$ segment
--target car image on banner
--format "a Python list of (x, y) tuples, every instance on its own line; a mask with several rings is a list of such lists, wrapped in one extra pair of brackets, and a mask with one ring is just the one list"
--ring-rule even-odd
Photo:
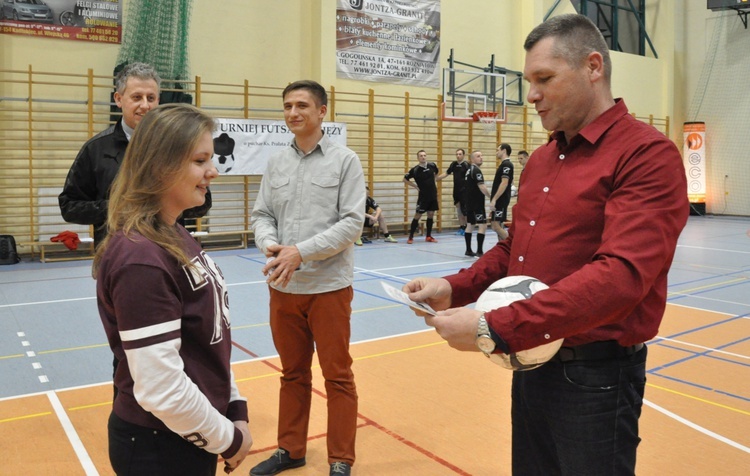
[(2, 11), (0, 15), (0, 20), (5, 19), (16, 21), (54, 23), (54, 17), (51, 9), (41, 0), (2, 0)]

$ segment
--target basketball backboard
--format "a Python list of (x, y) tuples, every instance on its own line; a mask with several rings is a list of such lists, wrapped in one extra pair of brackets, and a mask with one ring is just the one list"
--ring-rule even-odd
[(475, 122), (475, 113), (488, 111), (497, 113), (496, 122), (506, 122), (506, 103), (505, 99), (506, 83), (506, 78), (504, 74), (479, 71), (471, 71), (452, 68), (444, 68), (443, 73), (443, 97), (444, 103), (443, 120), (459, 122)]

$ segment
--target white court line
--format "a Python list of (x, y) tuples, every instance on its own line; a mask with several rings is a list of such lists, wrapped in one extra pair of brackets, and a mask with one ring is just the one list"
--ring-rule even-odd
[[(716, 302), (727, 304), (737, 305), (741, 306), (750, 307), (750, 304), (713, 298), (705, 296), (688, 293), (676, 292), (669, 292), (669, 297), (679, 296), (694, 299), (699, 299)], [(694, 308), (697, 309), (704, 310), (712, 312), (718, 312), (710, 310), (701, 308)], [(678, 305), (677, 303), (673, 305)]]
[(449, 264), (462, 263), (468, 263), (468, 261), (464, 259), (460, 260), (456, 260), (441, 262), (426, 263), (394, 267), (373, 269), (362, 268), (360, 267), (355, 267), (355, 269), (360, 270), (357, 272), (375, 272), (395, 270), (408, 269)]
[(99, 475), (93, 462), (87, 452), (74, 427), (63, 407), (55, 392), (50, 391), (46, 393), (54, 410), (84, 470), (86, 475), (97, 476)]
[(676, 343), (691, 347), (693, 347), (712, 352), (713, 353), (717, 353), (744, 359), (750, 360), (750, 356), (743, 355), (724, 351), (718, 349), (702, 346), (700, 345), (673, 339), (658, 336), (654, 338), (657, 342), (660, 341), (667, 341)]
[[(673, 306), (685, 308), (694, 310), (703, 311), (730, 316), (736, 316), (736, 314), (702, 308), (683, 304), (668, 302), (666, 306)], [(716, 301), (722, 302), (720, 299)]]
[(428, 264), (412, 265), (396, 267), (375, 269), (371, 269), (355, 267), (355, 271), (354, 274), (367, 273), (374, 274), (400, 281), (408, 282), (413, 278), (404, 278), (390, 274), (382, 272), (383, 271), (388, 271), (420, 267), (429, 266), (449, 264), (453, 264), (460, 261), (450, 261), (448, 262), (432, 263)]
[[(55, 393), (59, 393), (97, 387), (104, 385), (112, 385), (114, 381), (110, 380), (109, 381), (87, 384), (57, 389), (54, 390)], [(9, 401), (22, 398), (38, 396), (43, 395), (47, 395), (50, 391), (42, 391), (40, 392), (33, 392), (25, 394), (19, 395), (9, 396), (0, 398), (0, 402)]]
[(692, 422), (662, 407), (644, 399), (644, 404), (685, 425), (692, 428), (697, 431), (731, 446), (750, 454), (750, 448), (718, 434)]
[(75, 298), (45, 301), (39, 301), (23, 303), (0, 305), (0, 308), (5, 308), (25, 306), (35, 305), (50, 304), (69, 302), (88, 300), (93, 300), (97, 298), (94, 296), (92, 297)]
[(366, 270), (356, 271), (356, 267), (355, 269), (355, 274), (364, 273), (379, 275), (380, 276), (385, 277), (396, 280), (406, 282), (410, 281), (410, 279), (398, 277), (393, 275), (373, 270)]
[(686, 248), (703, 250), (716, 251), (731, 253), (750, 254), (750, 251), (745, 251), (733, 250), (721, 248), (713, 248), (696, 246), (684, 245), (677, 245), (678, 248)]

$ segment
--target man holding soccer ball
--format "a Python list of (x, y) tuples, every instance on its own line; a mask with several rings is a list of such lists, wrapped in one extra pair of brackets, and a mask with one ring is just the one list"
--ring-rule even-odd
[[(529, 84), (527, 100), (534, 105), (546, 130), (552, 131), (551, 142), (537, 149), (520, 179), (524, 191), (514, 208), (509, 237), (490, 250), (469, 268), (444, 278), (417, 278), (403, 288), (412, 300), (428, 304), (439, 313), (425, 318), (453, 348), (511, 355), (564, 338), (563, 346), (550, 361), (532, 370), (514, 372), (512, 394), (512, 466), (514, 475), (569, 474), (573, 475), (634, 474), (638, 442), (638, 425), (645, 385), (646, 342), (656, 335), (666, 305), (667, 279), (679, 235), (688, 217), (686, 182), (680, 154), (670, 140), (655, 129), (631, 117), (622, 99), (614, 99), (611, 92), (611, 63), (606, 42), (595, 25), (585, 16), (573, 14), (555, 17), (536, 27), (527, 37), (524, 76)], [(500, 308), (485, 312), (461, 307), (476, 301), (498, 278), (520, 275), (533, 278), (550, 287)]]

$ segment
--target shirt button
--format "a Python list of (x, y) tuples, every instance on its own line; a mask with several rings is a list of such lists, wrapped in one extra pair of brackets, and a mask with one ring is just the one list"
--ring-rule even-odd
[(523, 256), (519, 256), (518, 260), (519, 262), (523, 262), (524, 261), (524, 257)]
[(549, 191), (549, 187), (544, 187), (543, 190), (543, 192), (547, 193)]
[(552, 337), (548, 334), (545, 334), (544, 337), (544, 338), (548, 340)]
[(560, 160), (564, 160), (565, 159), (565, 155), (564, 154), (560, 154), (559, 157)]
[(530, 226), (533, 226), (531, 227), (535, 226), (536, 223), (535, 220), (531, 220), (533, 221), (530, 221)]

